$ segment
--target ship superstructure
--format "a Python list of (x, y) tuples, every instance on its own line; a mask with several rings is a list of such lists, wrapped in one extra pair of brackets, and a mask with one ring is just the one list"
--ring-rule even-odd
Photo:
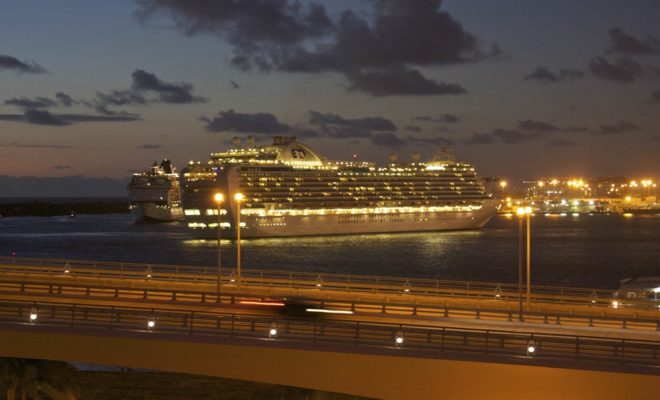
[(128, 186), (129, 198), (129, 207), (134, 218), (135, 222), (169, 222), (183, 219), (183, 210), (181, 206), (179, 176), (170, 160), (165, 159), (160, 163), (154, 162), (150, 169), (144, 172), (134, 173)]
[[(259, 147), (249, 140), (247, 146), (241, 148), (235, 140), (234, 147), (226, 151), (212, 154), (207, 165), (191, 163), (181, 173), (182, 199), (187, 223), (197, 236), (213, 237), (216, 233), (219, 213), (222, 237), (234, 237), (236, 233), (236, 216), (239, 206), (234, 198), (234, 193), (242, 193), (246, 199), (240, 204), (241, 237), (293, 236), (391, 232), (430, 231), (481, 228), (495, 214), (495, 202), (485, 193), (471, 164), (455, 161), (448, 149), (443, 149), (429, 162), (420, 162), (416, 153), (410, 163), (399, 163), (392, 155), (388, 166), (377, 167), (374, 163), (329, 161), (293, 137), (275, 137), (272, 145)], [(216, 192), (224, 193), (225, 202), (219, 205), (212, 201)]]

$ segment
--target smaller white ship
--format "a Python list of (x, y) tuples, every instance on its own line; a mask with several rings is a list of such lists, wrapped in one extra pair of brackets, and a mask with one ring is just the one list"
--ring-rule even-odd
[(133, 174), (131, 181), (128, 186), (129, 198), (129, 207), (136, 223), (161, 222), (170, 222), (183, 219), (184, 215), (180, 199), (179, 176), (170, 160), (165, 159), (159, 165), (156, 161), (148, 171)]

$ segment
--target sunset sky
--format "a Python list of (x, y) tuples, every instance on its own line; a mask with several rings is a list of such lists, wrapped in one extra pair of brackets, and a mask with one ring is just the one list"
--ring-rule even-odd
[(212, 0), (70, 0), (65, 2), (26, 0), (0, 2), (0, 176), (29, 177), (83, 176), (122, 179), (166, 156), (181, 168), (190, 160), (207, 161), (209, 152), (227, 148), (232, 137), (252, 135), (264, 145), (275, 135), (294, 135), (331, 159), (357, 158), (382, 163), (392, 151), (405, 161), (416, 150), (428, 159), (441, 144), (451, 144), (458, 158), (475, 164), (480, 174), (516, 178), (556, 175), (660, 177), (660, 2), (656, 0), (499, 0), (367, 0), (362, 1)]

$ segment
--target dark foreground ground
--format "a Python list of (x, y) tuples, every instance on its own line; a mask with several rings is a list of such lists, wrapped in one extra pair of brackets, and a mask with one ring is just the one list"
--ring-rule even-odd
[(225, 379), (179, 374), (143, 371), (114, 372), (102, 371), (77, 371), (80, 391), (79, 399), (84, 400), (223, 400), (342, 400), (362, 399), (357, 397), (345, 395), (277, 385), (272, 385)]

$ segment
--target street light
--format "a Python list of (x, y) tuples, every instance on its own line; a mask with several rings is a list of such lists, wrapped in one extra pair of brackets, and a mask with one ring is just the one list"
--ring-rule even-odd
[(239, 192), (235, 194), (234, 198), (236, 202), (237, 206), (236, 221), (236, 232), (237, 238), (236, 236), (237, 250), (237, 286), (240, 290), (241, 278), (241, 247), (240, 228), (241, 228), (240, 224), (241, 203), (245, 198), (243, 194)]
[(220, 302), (221, 273), (221, 206), (224, 199), (223, 194), (218, 192), (214, 196), (214, 200), (217, 205), (217, 287), (216, 294), (217, 292), (216, 301)]
[(519, 320), (523, 322), (522, 287), (523, 263), (523, 217), (526, 217), (527, 225), (527, 259), (526, 257), (527, 265), (527, 282), (526, 301), (528, 308), (529, 306), (531, 293), (530, 292), (530, 216), (532, 212), (532, 207), (519, 207), (517, 210), (517, 214), (519, 218), (519, 238), (518, 277), (518, 287), (519, 309)]

